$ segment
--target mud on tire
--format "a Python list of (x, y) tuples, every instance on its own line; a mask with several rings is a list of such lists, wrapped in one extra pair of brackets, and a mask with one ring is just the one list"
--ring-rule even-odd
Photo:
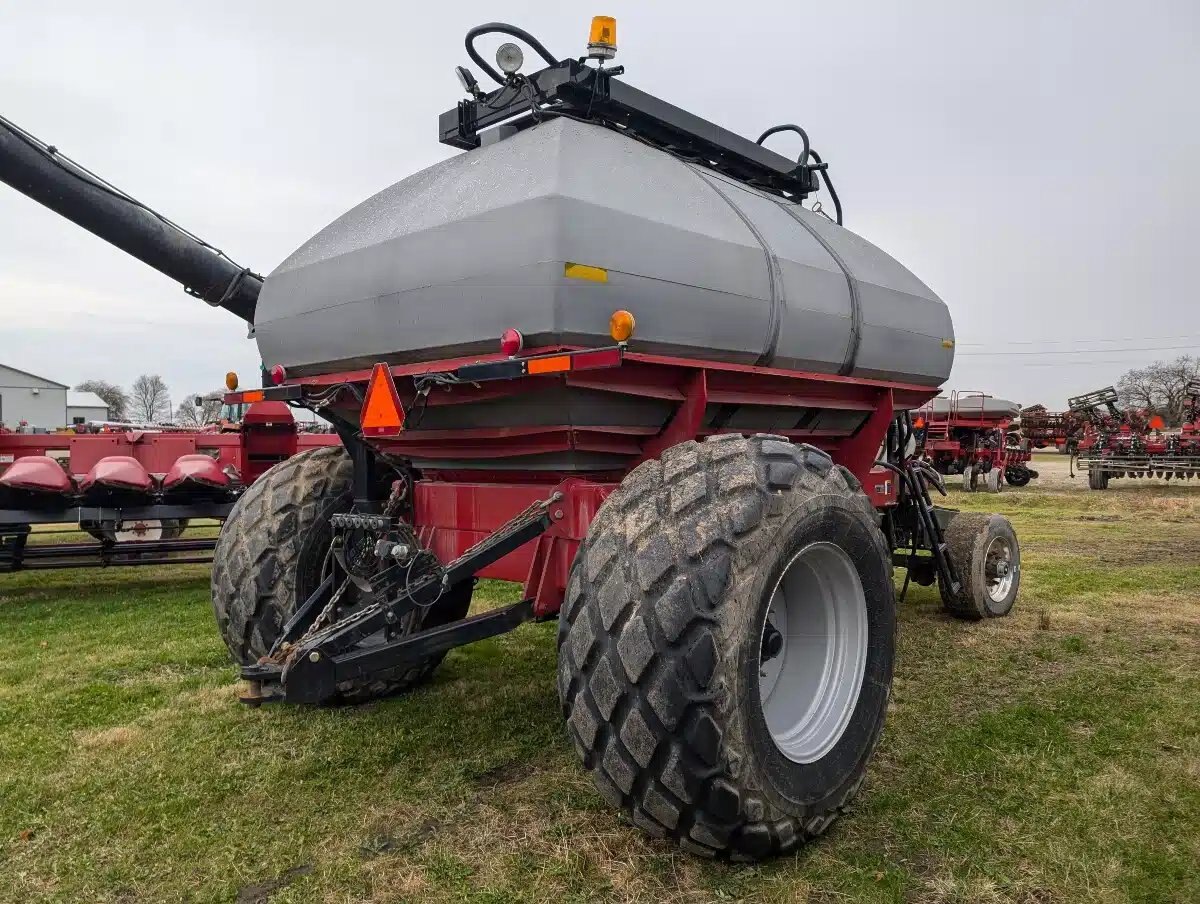
[[(332, 537), (331, 518), (334, 513), (348, 511), (352, 503), (352, 464), (343, 447), (328, 447), (303, 452), (272, 467), (241, 495), (224, 524), (215, 547), (212, 577), (212, 600), (219, 630), (237, 664), (254, 664), (269, 651), (292, 612), (318, 587)], [(445, 654), (436, 654), (401, 674), (385, 679), (339, 686), (341, 701), (354, 702), (395, 693), (412, 687), (429, 678)], [(468, 581), (426, 612), (420, 627), (427, 628), (466, 616), (473, 586)]]
[[(959, 578), (960, 590), (955, 594), (939, 580), (939, 586), (944, 608), (956, 617), (971, 621), (1007, 616), (1014, 606), (1020, 587), (1020, 547), (1009, 519), (997, 514), (958, 513), (944, 533), (949, 557)], [(994, 573), (996, 558), (1005, 555), (1006, 568), (1012, 571), (1011, 577), (1006, 583)]]
[[(560, 618), (558, 641), (558, 687), (570, 738), (601, 794), (651, 836), (671, 839), (696, 855), (757, 859), (785, 852), (826, 830), (862, 785), (866, 766), (879, 739), (891, 684), (895, 636), (895, 603), (889, 552), (859, 482), (822, 452), (775, 437), (730, 435), (681, 444), (633, 470), (600, 509), (576, 558)], [(765, 720), (758, 681), (767, 607), (782, 575), (799, 552), (815, 543), (838, 546), (856, 571), (864, 592), (868, 643), (861, 689), (841, 733), (827, 754), (809, 764), (793, 761), (777, 746)]]

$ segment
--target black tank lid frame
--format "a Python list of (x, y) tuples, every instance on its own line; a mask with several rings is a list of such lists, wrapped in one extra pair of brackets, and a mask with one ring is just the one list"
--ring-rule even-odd
[(580, 60), (565, 60), (528, 75), (517, 74), (509, 78), (505, 85), (476, 99), (468, 98), (439, 116), (439, 142), (467, 151), (482, 146), (481, 132), (502, 125), (507, 129), (521, 130), (555, 115), (606, 125), (629, 136), (763, 190), (798, 201), (819, 190), (819, 166), (800, 163), (616, 79), (622, 68), (592, 68)]

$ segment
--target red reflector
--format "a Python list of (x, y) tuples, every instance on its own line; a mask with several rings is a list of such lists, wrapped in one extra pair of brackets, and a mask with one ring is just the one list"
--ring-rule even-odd
[(501, 338), (501, 347), (502, 353), (509, 357), (515, 356), (523, 347), (523, 336), (518, 330), (509, 328), (503, 332)]
[(620, 348), (610, 348), (593, 351), (577, 353), (573, 355), (573, 362), (572, 369), (579, 370), (612, 367), (620, 365), (622, 360)]
[(251, 391), (246, 391), (240, 394), (240, 403), (252, 403), (262, 401), (264, 398), (264, 392), (261, 390), (255, 390)]
[(389, 369), (385, 364), (379, 363), (374, 365), (360, 417), (360, 425), (365, 436), (396, 436), (402, 431), (405, 419), (404, 410)]
[(282, 365), (276, 364), (270, 368), (269, 374), (271, 381), (274, 385), (281, 385), (286, 379), (286, 370)]

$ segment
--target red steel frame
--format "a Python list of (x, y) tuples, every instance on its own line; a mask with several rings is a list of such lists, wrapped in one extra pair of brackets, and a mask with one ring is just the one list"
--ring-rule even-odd
[[(896, 504), (897, 489), (891, 473), (874, 465), (895, 412), (915, 408), (937, 393), (936, 387), (627, 352), (617, 367), (434, 389), (426, 399), (429, 406), (456, 405), (546, 388), (546, 381), (559, 381), (571, 387), (645, 397), (674, 403), (675, 411), (660, 430), (619, 425), (577, 427), (569, 424), (449, 430), (408, 430), (395, 437), (369, 440), (373, 447), (403, 458), (501, 459), (548, 452), (586, 451), (625, 455), (627, 467), (599, 475), (507, 470), (425, 471), (414, 487), (414, 521), (421, 541), (443, 561), (450, 561), (530, 505), (558, 492), (561, 501), (550, 510), (555, 524), (538, 540), (524, 545), (481, 572), (481, 576), (521, 583), (539, 618), (555, 613), (561, 604), (571, 563), (596, 511), (629, 469), (678, 443), (718, 433), (744, 432), (736, 428), (713, 430), (704, 428), (707, 405), (754, 405), (780, 409), (814, 409), (859, 412), (864, 416), (856, 430), (809, 429), (761, 430), (821, 448), (858, 478), (876, 508)], [(390, 367), (402, 398), (413, 398), (415, 377), (475, 363), (508, 360), (501, 354)], [(285, 382), (316, 390), (344, 383), (366, 384), (371, 370), (290, 379)], [(529, 350), (528, 355), (575, 351), (574, 347), (558, 346)], [(357, 412), (343, 407), (342, 415), (357, 424)]]
[(1078, 443), (1078, 436), (1084, 429), (1076, 414), (1070, 411), (1060, 412), (1049, 411), (1042, 406), (1031, 406), (1020, 413), (1020, 432), (1032, 448), (1040, 449), (1052, 446), (1059, 451), (1068, 451)]
[(236, 468), (244, 484), (248, 485), (275, 463), (310, 448), (338, 444), (341, 440), (335, 434), (305, 434), (296, 432), (293, 415), (285, 404), (277, 402), (256, 403), (247, 414), (239, 432), (129, 430), (118, 432), (87, 434), (46, 434), (0, 433), (0, 473), (17, 458), (28, 456), (49, 456), (61, 459), (73, 476), (84, 476), (100, 459), (111, 456), (128, 456), (137, 459), (150, 474), (164, 474), (182, 455), (199, 453), (211, 455), (223, 469), (228, 466)]

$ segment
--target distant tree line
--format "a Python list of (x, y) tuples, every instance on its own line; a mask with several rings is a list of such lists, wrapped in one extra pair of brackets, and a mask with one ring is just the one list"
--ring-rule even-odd
[[(221, 406), (220, 393), (211, 393), (191, 395), (173, 411), (169, 388), (160, 374), (143, 374), (136, 379), (128, 390), (117, 384), (101, 379), (86, 380), (74, 387), (76, 391), (93, 393), (102, 399), (108, 408), (110, 421), (149, 424), (175, 423), (186, 426), (200, 426), (218, 419)], [(202, 404), (196, 405), (198, 399)]]
[(1173, 362), (1157, 362), (1142, 368), (1131, 369), (1121, 376), (1116, 386), (1121, 404), (1126, 407), (1145, 409), (1161, 416), (1169, 427), (1181, 425), (1189, 395), (1187, 390), (1190, 382), (1200, 380), (1200, 358), (1184, 354)]

